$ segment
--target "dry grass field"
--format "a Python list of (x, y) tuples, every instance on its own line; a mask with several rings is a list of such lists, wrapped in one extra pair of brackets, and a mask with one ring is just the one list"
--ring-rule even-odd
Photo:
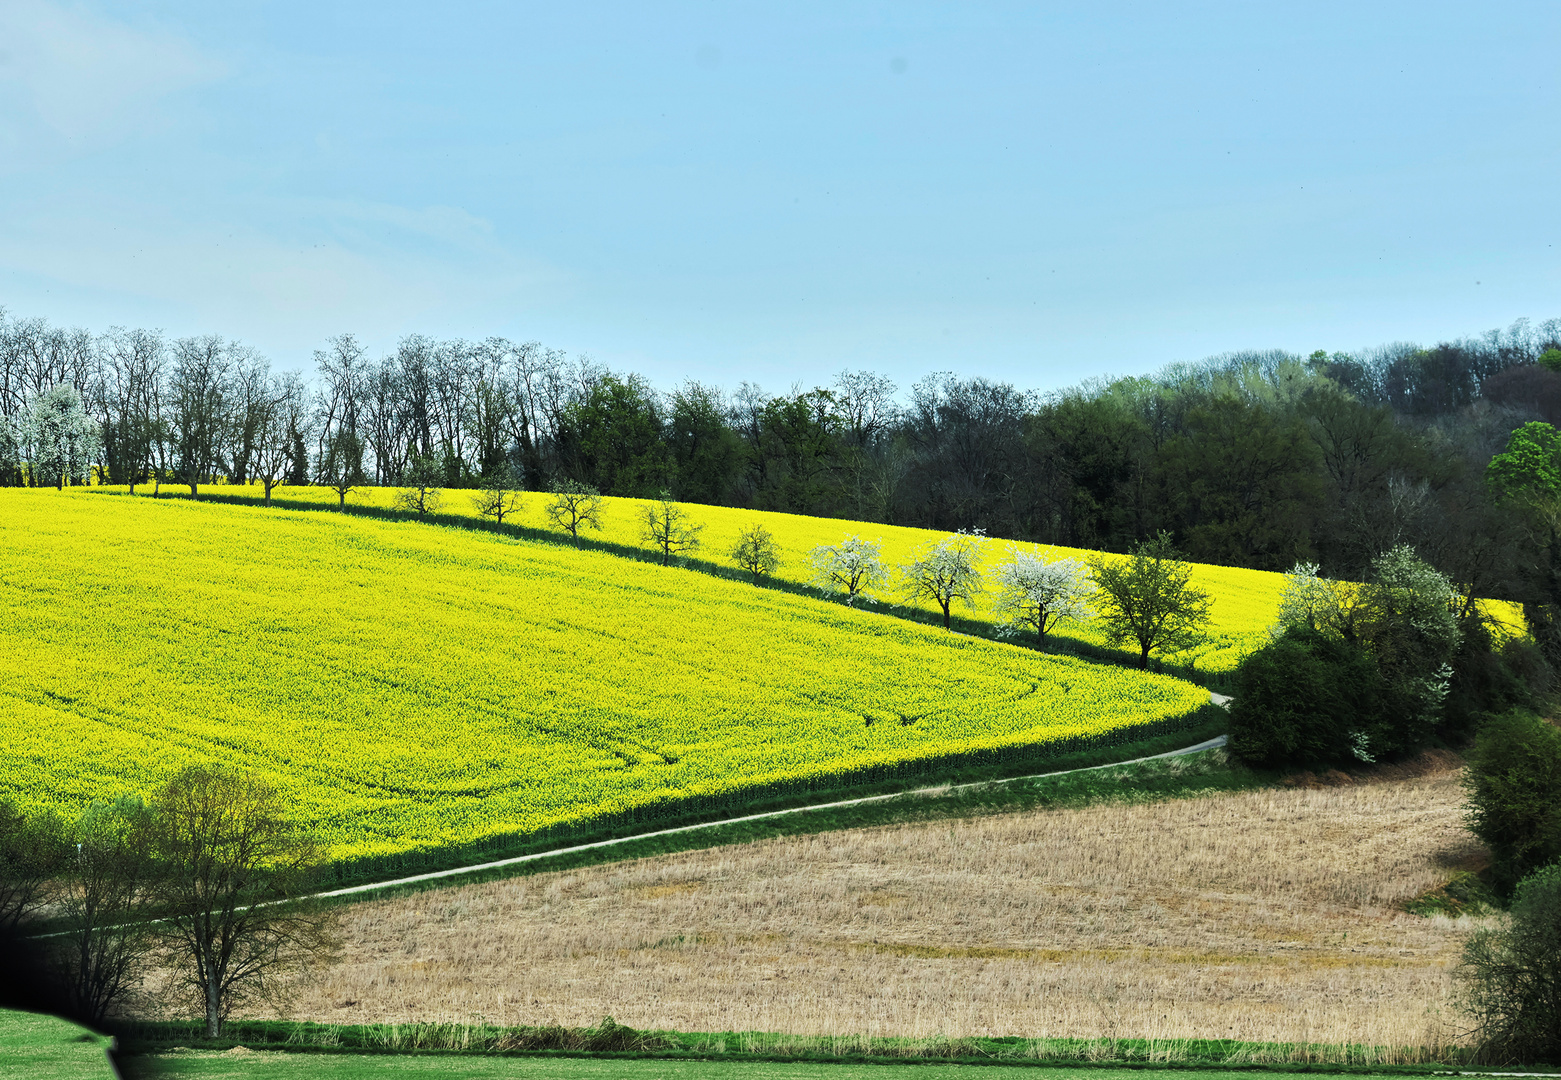
[(423, 1020), (588, 1024), (608, 1014), (636, 1028), (782, 1031), (805, 1034), (1205, 1037), (1414, 1046), (1446, 1043), (1457, 1029), (1449, 1001), (1450, 968), (1472, 921), (1407, 916), (1396, 905), (1436, 885), (1480, 854), (1461, 827), (1457, 774), (1446, 767), (1411, 779), (1315, 789), (1281, 789), (1145, 804), (1119, 804), (837, 832), (679, 854), (357, 904), (346, 909), (344, 960), (301, 988), (291, 1013), (301, 1019), (342, 1022)]

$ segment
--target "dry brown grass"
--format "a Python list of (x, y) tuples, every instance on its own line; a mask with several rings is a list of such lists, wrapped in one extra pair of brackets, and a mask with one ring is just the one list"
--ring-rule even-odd
[(795, 1034), (1088, 1036), (1437, 1045), (1453, 1035), (1448, 973), (1471, 922), (1407, 916), (1395, 905), (1441, 883), (1475, 852), (1462, 829), (1456, 773), (1366, 785), (1273, 790), (1140, 805), (1109, 805), (837, 832), (699, 851), (358, 904), (345, 910), (346, 959), (302, 992), (295, 1016), (334, 1022), (489, 1020), (493, 1022), (588, 1024), (607, 1014), (638, 1028), (787, 1031)]

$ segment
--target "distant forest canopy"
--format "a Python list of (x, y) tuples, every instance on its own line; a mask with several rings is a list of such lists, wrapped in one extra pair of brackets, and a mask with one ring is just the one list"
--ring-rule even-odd
[[(156, 331), (67, 329), (0, 314), (0, 485), (70, 483), (90, 475), (110, 483), (249, 483), (265, 472), (286, 483), (319, 482), (325, 474), (393, 485), (415, 457), (434, 460), (448, 486), (470, 486), (506, 466), (535, 491), (563, 478), (588, 483), (607, 495), (646, 496), (668, 490), (679, 500), (946, 529), (977, 528), (1011, 539), (1120, 551), (1164, 529), (1196, 560), (1276, 570), (1315, 560), (1331, 575), (1361, 578), (1375, 555), (1406, 541), (1472, 593), (1511, 592), (1513, 532), (1524, 526), (1491, 502), (1483, 482), (1484, 468), (1515, 428), (1530, 420), (1561, 421), (1561, 319), (1425, 347), (1398, 342), (1358, 353), (1236, 352), (1169, 366), (1155, 375), (1095, 381), (1048, 395), (985, 379), (933, 373), (906, 389), (872, 372), (843, 372), (829, 386), (771, 394), (746, 381), (733, 390), (691, 382), (667, 389), (534, 342), (403, 339), (391, 354), (374, 358), (349, 334), (316, 351), (313, 375), (276, 374), (253, 348), (215, 336), (168, 339)], [(49, 436), (41, 413), (71, 408), (69, 386), (96, 430), (85, 467), (41, 467)]]

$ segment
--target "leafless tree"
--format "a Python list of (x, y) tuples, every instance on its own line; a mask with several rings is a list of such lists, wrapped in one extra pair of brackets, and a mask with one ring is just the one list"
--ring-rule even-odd
[(482, 487), (472, 501), (480, 517), (493, 520), (497, 526), (502, 526), (505, 518), (520, 509), (523, 492), (519, 479), (507, 464), (492, 470), (485, 476)]
[(658, 500), (641, 508), (641, 539), (661, 550), (662, 565), (669, 565), (671, 558), (699, 548), (703, 524), (692, 522), (687, 512), (676, 503), (668, 492), (664, 491)]
[(603, 502), (601, 495), (594, 487), (573, 481), (555, 481), (550, 489), (550, 497), (545, 507), (545, 513), (551, 525), (567, 531), (578, 548), (579, 536), (581, 528), (589, 528), (600, 531)]
[(175, 775), (158, 795), (152, 820), (152, 849), (163, 869), (155, 893), (180, 988), (205, 1017), (209, 1037), (220, 1036), (223, 1023), (235, 1008), (254, 1000), (275, 1001), (295, 972), (330, 958), (336, 945), (332, 913), (299, 899), (315, 879), (324, 852), (288, 819), (284, 795), (255, 775), (197, 765)]
[(198, 494), (198, 484), (209, 481), (216, 472), (231, 423), (229, 377), (231, 365), (228, 344), (217, 335), (177, 339), (172, 346), (172, 369), (168, 387), (168, 416), (175, 469), (180, 480), (189, 486), (192, 499)]
[(295, 456), (303, 450), (298, 433), (307, 428), (307, 392), (299, 375), (294, 372), (269, 379), (265, 390), (264, 405), (254, 444), (252, 474), (264, 487), (266, 505), (270, 505), (274, 489), (286, 480), (295, 468)]
[(71, 829), (75, 849), (61, 878), (54, 907), (68, 928), (51, 941), (56, 947), (56, 964), (71, 1011), (92, 1023), (101, 1023), (110, 1008), (135, 992), (150, 955), (155, 926), (146, 920), (154, 884), (154, 868), (150, 853), (151, 817), (138, 797), (92, 806)]

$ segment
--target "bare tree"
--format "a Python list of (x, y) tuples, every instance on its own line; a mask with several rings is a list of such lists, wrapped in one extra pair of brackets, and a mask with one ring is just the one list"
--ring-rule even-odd
[(286, 479), (294, 468), (294, 456), (301, 451), (297, 432), (307, 425), (307, 393), (299, 375), (294, 372), (270, 380), (266, 389), (265, 404), (255, 441), (252, 466), (254, 477), (263, 484), (265, 504), (270, 506), (274, 489)]
[(729, 551), (729, 555), (739, 567), (752, 575), (754, 584), (759, 584), (762, 576), (773, 574), (781, 562), (780, 547), (773, 535), (764, 525), (756, 523), (742, 530), (733, 546)]
[(508, 465), (503, 465), (489, 471), (478, 494), (471, 500), (480, 517), (493, 520), (497, 526), (502, 526), (505, 518), (520, 509), (523, 492), (519, 479)]
[(149, 847), (152, 820), (139, 798), (124, 798), (113, 803), (93, 805), (74, 825), (75, 855), (61, 881), (54, 906), (68, 928), (54, 939), (57, 965), (66, 997), (75, 1014), (95, 1024), (101, 1022), (111, 1007), (135, 991), (148, 960), (154, 927), (145, 919), (154, 879)]
[(662, 554), (662, 564), (668, 566), (672, 557), (697, 549), (700, 543), (699, 537), (704, 525), (691, 521), (687, 512), (675, 503), (669, 492), (663, 491), (659, 500), (641, 508), (641, 539), (659, 549)]
[(601, 516), (603, 508), (603, 499), (594, 487), (574, 481), (555, 481), (550, 487), (551, 495), (544, 509), (549, 523), (568, 532), (578, 548), (579, 534), (582, 528), (589, 528), (600, 531), (602, 527)]
[(328, 958), (335, 947), (331, 912), (298, 900), (315, 878), (324, 853), (287, 818), (283, 795), (258, 776), (198, 765), (175, 775), (159, 793), (152, 821), (152, 850), (163, 868), (155, 895), (179, 984), (205, 1016), (208, 1036), (217, 1037), (232, 1009), (254, 1000), (276, 1000), (292, 973)]
[(440, 463), (430, 455), (415, 454), (399, 478), (400, 487), (394, 498), (394, 509), (415, 513), (420, 520), (430, 513), (437, 513), (442, 501), (442, 488), (445, 478)]
[(987, 539), (981, 531), (968, 532), (962, 531), (925, 545), (918, 558), (901, 568), (901, 588), (908, 601), (929, 600), (936, 602), (942, 610), (945, 629), (950, 628), (952, 602), (959, 600), (974, 608), (975, 598), (985, 587), (979, 566), (981, 552)]
[(362, 444), (352, 432), (344, 429), (338, 431), (327, 440), (324, 452), (318, 463), (318, 480), (339, 496), (339, 510), (344, 510), (346, 496), (365, 481), (362, 465)]
[(858, 597), (869, 603), (877, 602), (871, 590), (882, 587), (888, 583), (888, 573), (881, 560), (881, 541), (865, 541), (854, 535), (848, 535), (837, 545), (820, 545), (811, 550), (808, 557), (813, 570), (811, 582), (826, 593), (845, 592), (847, 605), (853, 604)]
[(168, 387), (168, 415), (175, 468), (180, 480), (189, 486), (192, 499), (198, 494), (198, 485), (209, 480), (217, 470), (220, 453), (226, 442), (230, 420), (229, 349), (221, 337), (210, 335), (176, 340), (172, 347), (173, 365)]

